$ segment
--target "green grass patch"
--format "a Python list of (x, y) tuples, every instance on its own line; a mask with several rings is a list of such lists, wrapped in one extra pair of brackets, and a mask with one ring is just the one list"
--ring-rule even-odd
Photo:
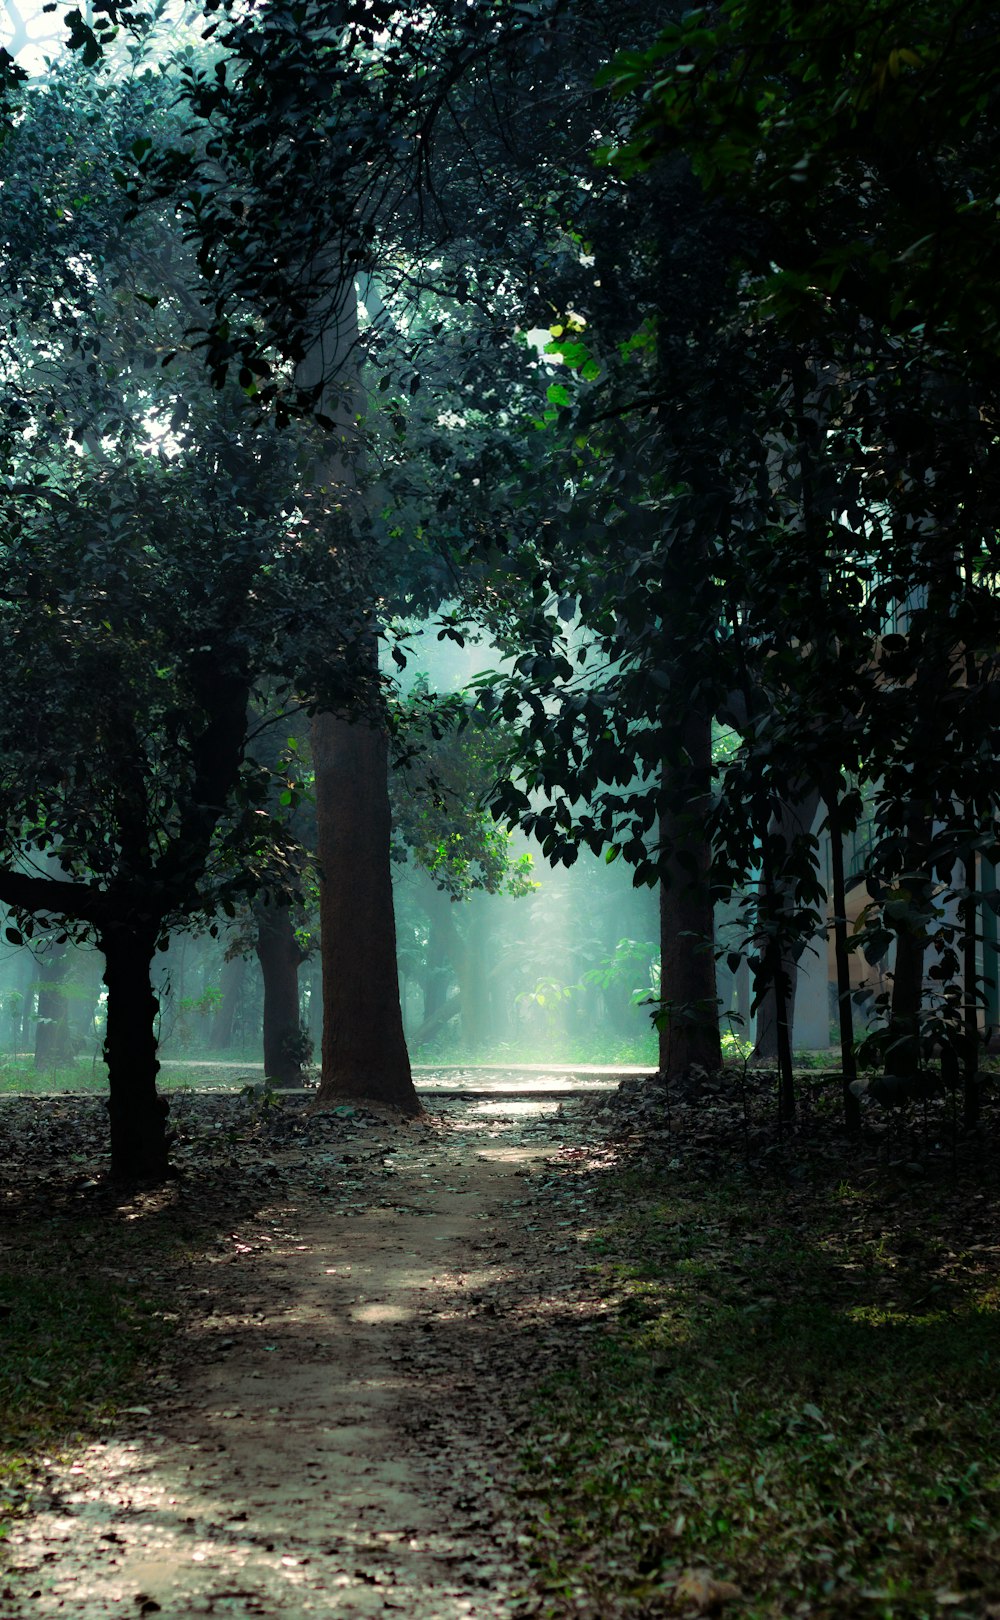
[[(0, 1059), (0, 1095), (44, 1096), (59, 1093), (78, 1093), (106, 1095), (108, 1087), (107, 1072), (102, 1060), (82, 1059), (53, 1068), (38, 1070), (30, 1057)], [(207, 1087), (232, 1086), (236, 1088), (259, 1075), (261, 1068), (260, 1060), (246, 1062), (246, 1072), (244, 1076), (234, 1062), (224, 1061), (213, 1063), (163, 1058), (157, 1084), (162, 1091)]]
[(0, 1094), (18, 1094), (37, 1095), (58, 1092), (101, 1092), (107, 1090), (107, 1077), (104, 1063), (88, 1058), (46, 1069), (36, 1069), (32, 1057), (24, 1056), (0, 1058)]
[(614, 1067), (620, 1065), (643, 1065), (655, 1070), (657, 1063), (657, 1039), (654, 1031), (643, 1031), (635, 1036), (619, 1036), (605, 1031), (597, 1034), (567, 1035), (552, 1033), (538, 1037), (527, 1035), (519, 1039), (496, 1041), (476, 1046), (447, 1035), (417, 1047), (410, 1054), (415, 1064), (452, 1066), (473, 1065), (501, 1067), (512, 1064), (553, 1064), (564, 1066), (579, 1064)]
[(544, 1613), (644, 1616), (696, 1611), (673, 1594), (683, 1571), (702, 1567), (742, 1588), (739, 1614), (753, 1620), (787, 1615), (922, 1620), (935, 1616), (979, 1617), (1000, 1595), (1000, 1300), (996, 1251), (967, 1220), (986, 1218), (984, 1197), (963, 1208), (944, 1184), (914, 1192), (821, 1178), (809, 1185), (754, 1184), (738, 1175), (715, 1185), (674, 1176), (676, 1195), (663, 1196), (663, 1171), (617, 1176), (605, 1190), (609, 1216), (592, 1240), (601, 1282), (615, 1305), (614, 1324), (583, 1357), (544, 1390), (525, 1460), (525, 1494)]
[(90, 1232), (84, 1226), (72, 1244), (65, 1243), (56, 1227), (40, 1225), (24, 1234), (39, 1260), (33, 1265), (26, 1254), (23, 1265), (0, 1271), (0, 1539), (8, 1534), (13, 1517), (29, 1508), (33, 1490), (47, 1455), (60, 1454), (101, 1431), (126, 1404), (140, 1399), (147, 1374), (167, 1333), (159, 1305), (136, 1277), (110, 1275), (107, 1265), (87, 1276), (99, 1246), (106, 1256), (114, 1246), (113, 1234)]

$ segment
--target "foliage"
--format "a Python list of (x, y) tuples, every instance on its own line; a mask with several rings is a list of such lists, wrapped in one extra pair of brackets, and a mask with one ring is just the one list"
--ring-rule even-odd
[(0, 703), (0, 892), (27, 934), (40, 925), (96, 941), (105, 955), (109, 1003), (107, 1039), (115, 1175), (156, 1177), (166, 1170), (164, 1111), (155, 1095), (154, 995), (143, 967), (173, 928), (192, 918), (207, 924), (247, 893), (296, 891), (300, 867), (285, 809), (298, 799), (296, 775), (248, 746), (257, 711), (273, 721), (296, 687), (347, 703), (373, 684), (356, 653), (368, 619), (357, 603), (348, 529), (339, 492), (306, 475), (316, 465), (304, 432), (279, 436), (254, 406), (244, 383), (214, 390), (190, 350), (188, 329), (201, 287), (201, 270), (167, 208), (133, 216), (107, 163), (173, 129), (170, 82), (138, 52), (124, 67), (60, 68), (23, 93), (20, 116), (0, 152), (9, 228), (0, 276), (0, 347), (7, 407), (0, 436), (0, 642), (7, 674)]
[(696, 9), (670, 25), (648, 52), (619, 56), (601, 77), (618, 95), (638, 95), (641, 109), (624, 138), (604, 150), (625, 173), (636, 173), (683, 143), (708, 191), (738, 195), (747, 212), (768, 218), (767, 265), (755, 265), (759, 297), (779, 318), (818, 330), (850, 304), (879, 326), (949, 352), (962, 371), (988, 369), (1000, 335), (994, 285), (987, 269), (995, 250), (996, 85), (987, 47), (995, 38), (995, 16), (984, 0), (974, 0), (955, 14), (929, 1), (900, 11), (887, 0), (852, 0), (847, 5), (818, 4), (805, 11), (786, 0), (728, 0), (715, 15)]
[[(148, 73), (136, 82), (80, 83), (70, 72), (26, 98), (21, 122), (5, 148), (11, 237), (5, 267), (5, 375), (13, 406), (5, 441), (2, 511), (5, 586), (0, 604), (0, 634), (8, 676), (0, 718), (3, 747), (0, 846), (9, 870), (27, 856), (43, 858), (77, 892), (50, 893), (47, 911), (97, 926), (108, 888), (138, 889), (160, 928), (257, 885), (284, 840), (279, 823), (264, 813), (268, 775), (244, 757), (247, 705), (256, 688), (332, 651), (329, 635), (317, 636), (333, 605), (320, 502), (296, 496), (294, 442), (280, 443), (233, 394), (212, 395), (193, 369), (162, 369), (169, 341), (180, 347), (192, 270), (166, 220), (147, 218), (129, 232), (130, 275), (121, 263), (122, 204), (93, 157), (94, 127), (118, 113), (126, 142), (138, 102), (148, 118), (157, 92)], [(38, 232), (33, 215), (42, 204), (64, 223), (62, 233)], [(160, 278), (148, 297), (133, 271), (153, 264)], [(305, 641), (289, 634), (299, 619)]]
[[(790, 832), (785, 812), (818, 786), (840, 839), (859, 821), (862, 788), (873, 794), (875, 832), (865, 870), (871, 903), (852, 945), (874, 962), (894, 939), (931, 956), (937, 990), (923, 1034), (968, 1047), (977, 992), (971, 962), (979, 853), (995, 852), (996, 461), (995, 298), (996, 91), (988, 70), (992, 15), (982, 0), (950, 12), (927, 2), (903, 14), (886, 0), (801, 8), (785, 0), (730, 0), (712, 12), (630, 3), (609, 20), (585, 0), (515, 6), (393, 6), (337, 8), (307, 6), (217, 7), (210, 46), (177, 59), (189, 119), (182, 137), (141, 137), (118, 171), (138, 212), (163, 198), (181, 214), (202, 270), (192, 320), (214, 379), (229, 377), (278, 415), (358, 409), (331, 375), (303, 388), (301, 370), (360, 273), (368, 289), (363, 347), (374, 378), (361, 415), (385, 480), (372, 527), (386, 540), (384, 604), (440, 606), (450, 575), (460, 601), (443, 634), (475, 614), (499, 634), (508, 665), (481, 687), (484, 712), (505, 718), (516, 737), (496, 811), (537, 835), (548, 858), (571, 863), (582, 844), (630, 863), (639, 882), (663, 881), (700, 844), (714, 900), (744, 899), (739, 949), (755, 958), (758, 996), (827, 918), (812, 827)], [(691, 764), (690, 716), (739, 736), (706, 770)], [(78, 23), (73, 43), (99, 61), (106, 35)], [(446, 842), (425, 837), (429, 858), (447, 873)], [(541, 359), (525, 334), (543, 329), (551, 338)], [(309, 195), (307, 219), (282, 199)]]
[(399, 862), (412, 858), (440, 890), (456, 901), (476, 891), (519, 897), (535, 890), (530, 853), (512, 857), (510, 832), (497, 825), (486, 804), (506, 742), (458, 693), (443, 703), (430, 695), (426, 677), (418, 676), (408, 697), (398, 703), (392, 715), (402, 753), (399, 767), (390, 781), (393, 811), (393, 855)]
[[(997, 805), (988, 760), (995, 754), (996, 538), (995, 348), (999, 326), (990, 271), (1000, 150), (996, 140), (996, 88), (984, 48), (996, 24), (987, 6), (898, 8), (883, 3), (801, 8), (767, 0), (732, 0), (714, 12), (688, 12), (645, 51), (620, 55), (601, 80), (629, 103), (633, 115), (602, 157), (639, 182), (685, 158), (710, 198), (744, 221), (744, 242), (738, 261), (745, 340), (778, 361), (768, 429), (772, 490), (785, 497), (762, 527), (779, 578), (798, 582), (778, 598), (781, 626), (770, 611), (764, 569), (750, 558), (754, 615), (740, 629), (772, 658), (763, 734), (744, 736), (748, 754), (806, 745), (801, 768), (830, 789), (843, 772), (872, 791), (875, 833), (864, 868), (871, 904), (853, 944), (873, 963), (894, 939), (933, 951), (929, 976), (938, 989), (924, 1008), (926, 1038), (966, 1046), (976, 998), (970, 943), (977, 901), (976, 854), (995, 845)], [(887, 1039), (894, 1062), (905, 1044), (894, 1027)], [(847, 793), (847, 831), (861, 806)]]

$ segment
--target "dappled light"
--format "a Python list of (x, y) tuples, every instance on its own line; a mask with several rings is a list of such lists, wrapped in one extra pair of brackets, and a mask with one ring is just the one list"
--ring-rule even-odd
[(123, 1620), (126, 1615), (439, 1620), (931, 1620), (1000, 1620), (998, 1147), (1000, 1143), (1000, 106), (997, 9), (986, 0), (726, 0), (693, 9), (651, 0), (96, 0), (83, 6), (7, 0), (0, 43), (0, 1620)]

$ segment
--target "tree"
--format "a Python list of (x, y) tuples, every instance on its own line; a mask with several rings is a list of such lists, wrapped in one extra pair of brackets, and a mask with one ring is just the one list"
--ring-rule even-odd
[[(237, 389), (214, 394), (201, 383), (200, 367), (166, 373), (160, 360), (180, 348), (193, 270), (163, 218), (151, 218), (123, 244), (120, 197), (100, 189), (93, 108), (117, 107), (119, 135), (128, 144), (150, 85), (89, 84), (70, 72), (24, 100), (20, 124), (4, 148), (8, 240), (2, 284), (7, 405), (0, 448), (3, 463), (0, 639), (7, 676), (0, 704), (0, 896), (21, 918), (21, 933), (52, 926), (58, 937), (92, 938), (104, 953), (113, 1173), (127, 1178), (160, 1179), (168, 1169), (165, 1103), (156, 1095), (155, 1003), (149, 965), (171, 926), (213, 913), (259, 886), (295, 886), (283, 827), (267, 810), (268, 774), (247, 759), (248, 708), (259, 686), (349, 664), (342, 588), (330, 559), (323, 499), (295, 488), (296, 440), (279, 441)], [(154, 264), (161, 276), (155, 296), (142, 284)], [(60, 222), (57, 232), (38, 230), (48, 217)]]
[[(732, 0), (711, 17), (692, 14), (662, 34), (653, 49), (613, 65), (608, 77), (621, 93), (640, 97), (638, 115), (615, 159), (629, 173), (688, 154), (709, 195), (726, 197), (757, 225), (759, 251), (744, 260), (746, 292), (786, 342), (799, 422), (799, 478), (806, 537), (844, 560), (855, 581), (852, 694), (837, 680), (838, 712), (810, 691), (812, 731), (827, 753), (815, 763), (839, 834), (845, 773), (857, 763), (873, 794), (876, 835), (867, 859), (868, 914), (859, 942), (872, 961), (895, 942), (895, 981), (883, 1047), (890, 1066), (907, 1072), (923, 1061), (928, 1037), (963, 1057), (967, 1121), (975, 1120), (975, 936), (977, 851), (989, 859), (996, 843), (994, 672), (996, 639), (996, 356), (1000, 323), (991, 266), (997, 226), (993, 203), (1000, 163), (989, 47), (996, 37), (993, 10), (977, 1), (954, 10), (927, 4), (900, 11), (886, 2), (802, 8), (767, 0)], [(826, 636), (827, 663), (846, 671), (843, 649)]]
[[(461, 1017), (464, 1041), (473, 1049), (482, 1042), (483, 966), (475, 922), (468, 916), (464, 932), (459, 918), (471, 908), (461, 904), (481, 894), (524, 897), (535, 889), (531, 855), (512, 857), (510, 832), (496, 824), (486, 805), (500, 758), (510, 741), (495, 727), (486, 727), (470, 695), (458, 693), (443, 701), (430, 693), (426, 677), (418, 676), (408, 697), (395, 707), (394, 732), (401, 756), (391, 779), (393, 812), (393, 854), (396, 862), (411, 862), (418, 872), (413, 898), (426, 919), (427, 943), (423, 967), (424, 1017), (415, 1037), (416, 1045), (434, 1037), (455, 1016)], [(455, 995), (447, 996), (449, 976), (458, 985)]]
[(269, 904), (258, 902), (254, 909), (257, 930), (255, 948), (264, 984), (263, 1025), (263, 1055), (265, 1079), (285, 1088), (301, 1084), (303, 1062), (309, 1059), (304, 1047), (299, 1001), (298, 969), (305, 956), (294, 926), (290, 904), (280, 899)]
[[(177, 198), (180, 181), (211, 288), (204, 338), (216, 377), (232, 368), (280, 413), (315, 408), (335, 426), (343, 346), (323, 339), (355, 273), (391, 266), (394, 289), (419, 301), (430, 289), (499, 321), (516, 307), (524, 324), (542, 310), (567, 377), (544, 388), (531, 503), (524, 498), (524, 461), (493, 440), (478, 462), (505, 490), (504, 511), (465, 550), (467, 564), (520, 587), (520, 608), (507, 613), (517, 648), (528, 743), (527, 777), (553, 801), (540, 810), (514, 785), (501, 806), (540, 832), (549, 855), (570, 860), (580, 838), (634, 863), (639, 880), (686, 875), (686, 917), (665, 916), (668, 944), (694, 911), (701, 948), (677, 956), (693, 975), (670, 1010), (675, 1026), (714, 1001), (710, 901), (742, 884), (756, 891), (747, 933), (759, 955), (759, 986), (781, 987), (785, 949), (818, 925), (813, 834), (785, 847), (774, 822), (802, 770), (794, 748), (820, 668), (839, 678), (864, 636), (851, 623), (848, 589), (835, 603), (848, 640), (831, 633), (823, 538), (833, 520), (817, 496), (809, 440), (825, 417), (823, 364), (795, 368), (802, 351), (756, 316), (739, 267), (763, 259), (769, 232), (743, 210), (701, 204), (686, 163), (633, 163), (629, 185), (590, 163), (595, 115), (613, 132), (632, 123), (591, 91), (593, 68), (612, 51), (600, 10), (582, 3), (501, 10), (440, 5), (428, 16), (386, 7), (378, 34), (368, 8), (270, 6), (262, 18), (226, 13), (223, 64), (189, 65), (185, 92), (199, 119), (211, 119), (212, 143), (137, 153), (136, 196), (150, 182)], [(712, 716), (727, 711), (734, 688), (743, 700), (744, 748), (720, 779), (710, 825), (701, 817)], [(790, 615), (775, 585), (777, 556), (802, 567), (801, 520), (808, 530), (806, 611)], [(589, 581), (550, 521), (552, 501), (579, 520)], [(632, 7), (626, 25), (646, 40), (664, 19), (660, 7)], [(307, 223), (276, 205), (280, 196), (307, 190), (317, 201)], [(394, 422), (407, 420), (399, 367), (383, 374)], [(579, 613), (590, 649), (563, 646), (562, 627)], [(612, 672), (584, 693), (578, 653)], [(686, 740), (676, 715), (693, 697), (700, 736)], [(783, 1107), (790, 1108), (789, 1020), (783, 1014)], [(296, 139), (274, 146), (278, 116), (294, 122)], [(828, 763), (830, 727), (816, 727), (818, 765)], [(498, 533), (513, 517), (517, 533), (498, 562)], [(421, 385), (416, 369), (405, 380), (410, 397)], [(541, 106), (546, 139), (530, 117)], [(80, 29), (85, 50), (101, 43)], [(555, 707), (540, 692), (560, 689)], [(725, 398), (712, 380), (726, 374)]]

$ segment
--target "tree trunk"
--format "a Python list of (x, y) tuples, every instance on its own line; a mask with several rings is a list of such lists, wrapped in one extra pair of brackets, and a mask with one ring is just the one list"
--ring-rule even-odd
[(167, 1119), (168, 1102), (157, 1093), (156, 1079), (159, 1068), (154, 1022), (159, 1009), (150, 974), (157, 936), (152, 931), (110, 926), (102, 932), (99, 943), (105, 958), (104, 981), (108, 992), (106, 1036), (104, 1046), (110, 1089), (111, 1174), (117, 1180), (130, 1183), (160, 1183), (169, 1175)]
[(321, 952), (312, 952), (309, 961), (309, 973), (308, 1030), (314, 1053), (321, 1052), (323, 1031), (322, 986), (322, 967)]
[[(753, 1050), (749, 1061), (753, 1064), (767, 1066), (777, 1062), (779, 1057), (779, 1011), (777, 993), (773, 982), (769, 982), (762, 992), (755, 1014), (755, 1033)], [(794, 1020), (798, 955), (782, 958), (781, 965), (786, 990), (784, 1012), (790, 1042), (794, 1042)], [(762, 958), (754, 958), (756, 972), (764, 976), (764, 963)]]
[(313, 751), (316, 776), (317, 845), (321, 872), (320, 892), (324, 1025), (322, 1075), (316, 1103), (323, 1105), (358, 1097), (392, 1105), (414, 1114), (422, 1111), (411, 1076), (400, 1007), (390, 860), (390, 816), (388, 792), (388, 745), (385, 733), (362, 718), (353, 724), (331, 713), (319, 713), (313, 721)]
[[(484, 915), (481, 897), (470, 893), (460, 902), (454, 902), (444, 891), (428, 883), (419, 896), (429, 922), (428, 970), (424, 979), (424, 1015), (420, 1037), (428, 1038), (424, 1032), (448, 1002), (449, 1018), (459, 1009), (462, 1043), (468, 1055), (474, 1053), (492, 1036), (489, 983), (485, 963)], [(460, 908), (465, 921), (465, 933), (458, 928), (457, 915)], [(452, 981), (457, 985), (457, 1000), (448, 1000)]]
[(486, 936), (487, 915), (483, 907), (489, 903), (483, 895), (469, 894), (462, 903), (466, 909), (466, 922), (463, 952), (456, 968), (461, 1002), (461, 1022), (463, 1041), (470, 1054), (488, 1046), (495, 1034), (492, 1014), (490, 974), (487, 967)]
[(460, 992), (456, 992), (444, 1001), (433, 1014), (425, 1018), (412, 1037), (412, 1043), (415, 1049), (419, 1049), (423, 1044), (434, 1039), (456, 1016), (460, 1018), (462, 1011), (462, 998)]
[(34, 1064), (37, 1070), (49, 1069), (73, 1060), (74, 1053), (69, 1021), (69, 1006), (64, 987), (72, 963), (68, 944), (50, 946), (38, 959), (37, 1006), (37, 1019), (35, 1031)]
[(886, 1067), (889, 1072), (905, 1075), (918, 1073), (921, 1060), (919, 1031), (923, 992), (923, 978), (926, 943), (921, 929), (899, 926), (897, 930), (892, 978), (891, 1015), (886, 1044)]
[(914, 1075), (921, 1069), (922, 1056), (920, 1035), (924, 990), (924, 969), (927, 944), (927, 925), (933, 908), (931, 876), (926, 861), (932, 838), (932, 825), (924, 814), (914, 814), (907, 829), (912, 870), (901, 879), (910, 893), (909, 907), (895, 916), (895, 954), (893, 963), (890, 1018), (885, 1047), (887, 1073)]
[[(769, 822), (769, 831), (780, 836), (787, 848), (798, 837), (810, 832), (815, 821), (821, 795), (817, 787), (808, 787), (791, 802), (782, 805)], [(756, 1012), (756, 1029), (752, 1062), (771, 1062), (780, 1059), (779, 1011), (775, 984), (771, 981), (763, 991)], [(791, 953), (782, 953), (781, 964), (784, 977), (785, 995), (784, 1015), (790, 1049), (794, 1044), (794, 1020), (799, 961), (806, 948), (807, 941), (802, 940)], [(790, 885), (777, 878), (773, 884), (779, 908), (791, 908), (795, 898)]]
[(976, 857), (974, 853), (966, 857), (964, 871), (965, 897), (962, 904), (963, 993), (963, 1125), (966, 1130), (973, 1130), (979, 1122), (980, 1104), (978, 1072), (979, 1064), (978, 1000), (979, 984), (976, 959), (978, 904)]
[(860, 1103), (850, 1088), (857, 1078), (854, 1044), (846, 906), (846, 886), (840, 808), (840, 781), (838, 776), (826, 782), (825, 791), (831, 847), (831, 862), (834, 935), (841, 1054), (842, 1092), (845, 1125), (849, 1134), (857, 1135), (861, 1128)]
[[(440, 1013), (447, 1000), (453, 980), (456, 976), (456, 962), (461, 949), (451, 910), (453, 902), (425, 875), (417, 892), (418, 899), (428, 919), (428, 940), (422, 984), (423, 996), (423, 1028)], [(460, 949), (456, 953), (456, 942)]]
[(261, 969), (264, 991), (263, 1014), (263, 1044), (265, 1077), (285, 1087), (300, 1086), (302, 1078), (298, 969), (303, 957), (294, 931), (289, 905), (260, 904), (254, 909), (258, 927), (256, 950)]
[(665, 1007), (659, 1026), (659, 1067), (663, 1076), (680, 1077), (696, 1064), (712, 1072), (722, 1067), (714, 947), (714, 907), (709, 884), (711, 852), (703, 830), (710, 790), (712, 733), (711, 716), (692, 711), (685, 724), (683, 741), (690, 763), (668, 784), (669, 800), (660, 817), (660, 840), (665, 853), (661, 870), (660, 899), (661, 995)]
[(244, 957), (238, 956), (224, 962), (221, 975), (221, 1000), (213, 1019), (210, 1046), (213, 1051), (228, 1051), (233, 1047), (235, 1019), (246, 973), (247, 962)]

